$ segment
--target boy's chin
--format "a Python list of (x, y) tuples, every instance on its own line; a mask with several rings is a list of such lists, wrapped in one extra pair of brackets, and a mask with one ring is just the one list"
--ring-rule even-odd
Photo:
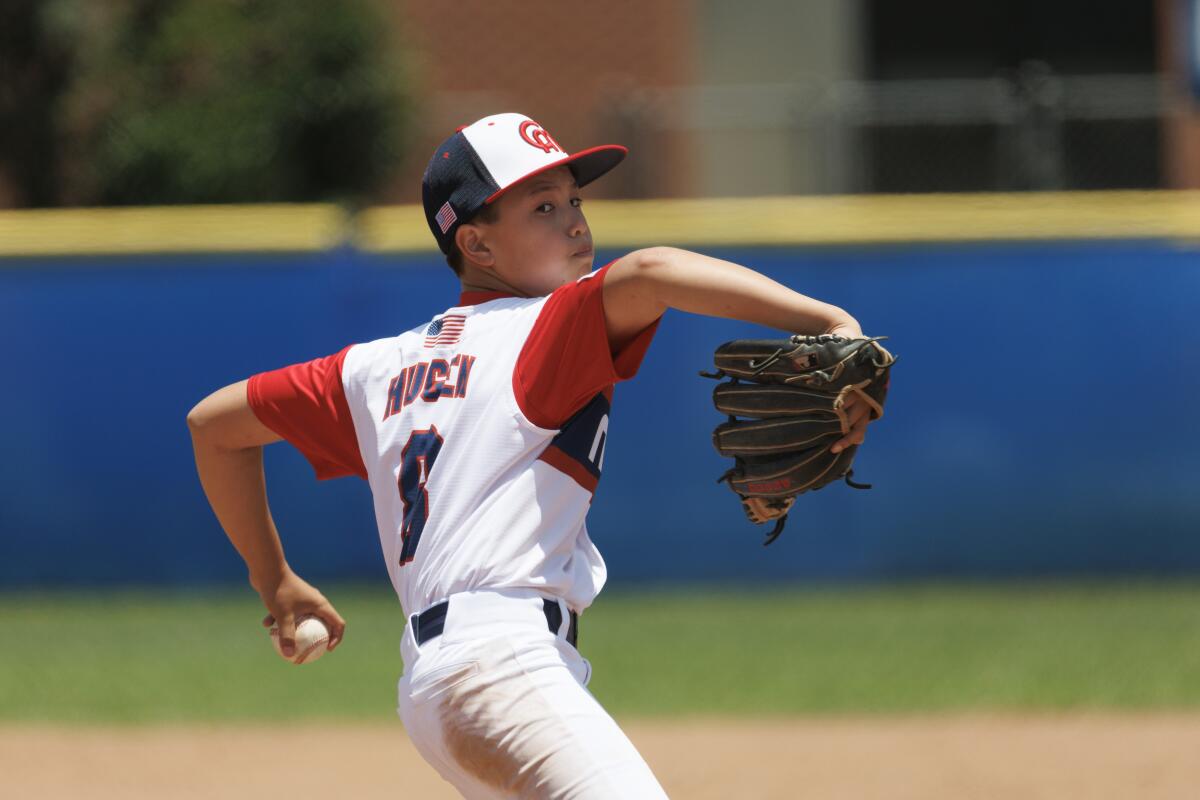
[(538, 296), (550, 293), (560, 287), (572, 283), (580, 278), (593, 272), (593, 256), (589, 256), (570, 257), (568, 262), (560, 272), (561, 278), (557, 280), (553, 286), (534, 286), (528, 287), (531, 292), (531, 296)]

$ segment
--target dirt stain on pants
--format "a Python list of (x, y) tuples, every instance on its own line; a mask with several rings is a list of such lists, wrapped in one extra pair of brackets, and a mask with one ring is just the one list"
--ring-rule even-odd
[(459, 681), (444, 695), (440, 710), (444, 741), (448, 752), (461, 767), (483, 783), (513, 797), (541, 799), (555, 797), (554, 787), (562, 783), (554, 779), (553, 757), (570, 745), (570, 734), (528, 676), (519, 671), (505, 670), (499, 678), (489, 680), (485, 673)]

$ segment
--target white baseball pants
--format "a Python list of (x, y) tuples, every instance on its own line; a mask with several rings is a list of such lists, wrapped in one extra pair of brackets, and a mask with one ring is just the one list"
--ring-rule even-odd
[(570, 615), (561, 600), (563, 624), (556, 634), (549, 630), (542, 596), (528, 591), (466, 592), (450, 597), (443, 633), (418, 646), (411, 623), (406, 627), (401, 647), (406, 669), (399, 683), (399, 713), (407, 732), (423, 757), (468, 799), (535, 798), (566, 800), (665, 798), (665, 793), (631, 742), (585, 687), (590, 677), (590, 664), (565, 640)]

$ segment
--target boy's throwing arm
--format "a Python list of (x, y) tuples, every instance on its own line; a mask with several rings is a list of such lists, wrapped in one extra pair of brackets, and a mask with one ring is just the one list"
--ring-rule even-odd
[(203, 489), (224, 531), (247, 565), (251, 584), (259, 594), (269, 613), (264, 625), (279, 623), (281, 647), (289, 657), (294, 649), (294, 628), (297, 617), (308, 614), (319, 616), (330, 630), (330, 650), (343, 638), (345, 622), (321, 593), (294, 573), (287, 564), (280, 539), (267, 502), (262, 455), (262, 445), (280, 441), (280, 437), (259, 421), (246, 399), (246, 380), (217, 390), (192, 409), (187, 418), (192, 438), (196, 464)]

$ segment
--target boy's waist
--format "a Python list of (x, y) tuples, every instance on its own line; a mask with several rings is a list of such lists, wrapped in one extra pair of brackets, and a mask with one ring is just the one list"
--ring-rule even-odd
[[(561, 598), (568, 608), (581, 612), (591, 605), (607, 580), (604, 560), (580, 525), (537, 538), (494, 523), (488, 526), (466, 526), (451, 533), (426, 531), (415, 561), (396, 570), (391, 577), (395, 590), (408, 619), (451, 597), (462, 595), (462, 602), (474, 608), (486, 604), (497, 606), (503, 601), (546, 597)], [(478, 557), (469, 556), (466, 551), (480, 549), (480, 542), (489, 546), (486, 552)], [(493, 613), (505, 613), (497, 607)]]
[(503, 632), (503, 628), (544, 630), (576, 647), (578, 634), (578, 614), (563, 599), (532, 589), (503, 589), (459, 592), (410, 615), (405, 639), (419, 647), (439, 638), (443, 638), (443, 644), (491, 637)]

